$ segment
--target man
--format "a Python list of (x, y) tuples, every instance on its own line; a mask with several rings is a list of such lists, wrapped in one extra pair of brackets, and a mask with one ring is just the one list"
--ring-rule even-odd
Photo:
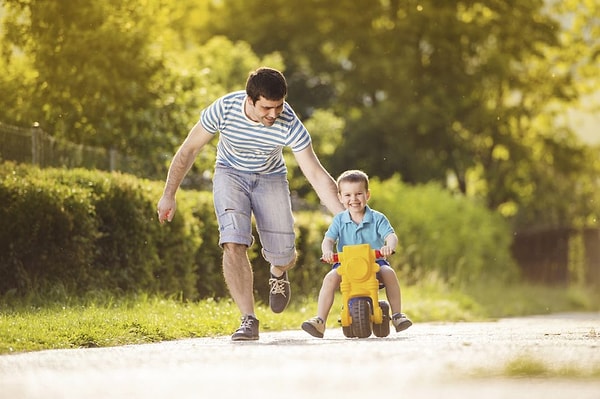
[(201, 149), (219, 132), (216, 163), (213, 181), (214, 204), (220, 232), (219, 244), (223, 247), (223, 274), (231, 295), (242, 314), (242, 323), (232, 336), (233, 341), (255, 340), (259, 339), (259, 323), (254, 312), (253, 274), (247, 251), (253, 242), (251, 219), (254, 214), (264, 257), (270, 264), (270, 308), (276, 313), (282, 312), (289, 302), (291, 292), (286, 271), (295, 265), (296, 258), (294, 226), (286, 168), (282, 153), (283, 147), (290, 147), (301, 170), (325, 206), (334, 214), (345, 210), (337, 198), (336, 182), (323, 167), (314, 153), (309, 134), (285, 99), (287, 95), (287, 83), (282, 73), (272, 68), (262, 67), (251, 73), (246, 81), (246, 90), (226, 94), (202, 111), (200, 118), (174, 156), (168, 174), (163, 194), (157, 205), (159, 222), (172, 221), (176, 208), (175, 194)]

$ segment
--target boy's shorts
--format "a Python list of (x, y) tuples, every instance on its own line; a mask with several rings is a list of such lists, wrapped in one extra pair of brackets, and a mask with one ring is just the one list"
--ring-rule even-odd
[(215, 211), (219, 226), (219, 245), (226, 243), (242, 244), (250, 247), (254, 241), (252, 233), (252, 217), (254, 217), (262, 249), (262, 255), (271, 264), (277, 266), (285, 266), (295, 259), (295, 243), (294, 220), (292, 212), (289, 186), (286, 175), (269, 175), (241, 172), (228, 167), (218, 165), (215, 169), (213, 181), (213, 195)]

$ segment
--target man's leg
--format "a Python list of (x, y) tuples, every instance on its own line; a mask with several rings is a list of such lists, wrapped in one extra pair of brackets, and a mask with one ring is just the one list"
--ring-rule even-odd
[(254, 186), (251, 195), (251, 200), (257, 228), (262, 246), (262, 255), (270, 264), (271, 279), (269, 279), (270, 291), (269, 303), (272, 311), (276, 313), (282, 312), (288, 305), (291, 294), (290, 285), (286, 271), (295, 265), (296, 259), (294, 221), (291, 205), (289, 187), (285, 175), (266, 175), (259, 177), (258, 184)]
[(226, 243), (222, 245), (224, 250), (223, 257), (223, 271), (225, 280), (231, 295), (234, 301), (242, 314), (242, 321), (240, 327), (236, 330), (232, 336), (233, 341), (259, 340), (259, 322), (254, 313), (253, 278), (253, 272), (247, 254), (247, 246), (240, 244)]
[(241, 244), (225, 243), (223, 246), (223, 271), (224, 277), (232, 298), (238, 307), (242, 315), (254, 315), (253, 277), (253, 271), (247, 253), (247, 247)]
[(259, 338), (259, 323), (254, 314), (253, 277), (253, 271), (247, 255), (247, 248), (253, 244), (251, 217), (252, 208), (250, 204), (249, 191), (252, 179), (250, 175), (237, 172), (231, 169), (216, 166), (213, 181), (213, 195), (215, 210), (219, 224), (219, 243), (223, 249), (223, 270), (224, 278), (232, 298), (242, 314), (242, 323), (232, 336), (232, 340), (255, 340)]
[(271, 277), (269, 281), (270, 288), (269, 303), (271, 310), (275, 313), (282, 313), (290, 302), (291, 294), (291, 289), (287, 274), (287, 270), (293, 267), (296, 261), (296, 254), (294, 251), (293, 260), (286, 265), (280, 266), (271, 265), (270, 269), (271, 273)]
[(294, 256), (294, 258), (291, 262), (286, 265), (282, 266), (271, 265), (270, 270), (271, 274), (275, 277), (281, 277), (284, 273), (285, 272), (295, 266), (296, 260), (296, 256)]

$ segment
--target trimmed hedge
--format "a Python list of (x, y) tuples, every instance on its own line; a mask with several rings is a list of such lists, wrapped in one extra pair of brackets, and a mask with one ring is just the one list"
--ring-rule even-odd
[[(210, 192), (180, 190), (177, 197), (178, 209), (172, 222), (161, 225), (157, 222), (155, 207), (164, 183), (136, 178), (126, 174), (84, 170), (40, 169), (32, 166), (3, 163), (0, 167), (0, 217), (3, 224), (0, 230), (0, 296), (44, 295), (55, 292), (67, 295), (84, 295), (92, 291), (111, 292), (116, 294), (141, 292), (180, 296), (190, 300), (209, 297), (229, 297), (221, 269), (222, 252), (218, 244), (218, 229)], [(487, 277), (508, 278), (515, 276), (515, 268), (510, 256), (510, 232), (502, 219), (462, 197), (454, 197), (435, 186), (407, 187), (394, 178), (384, 182), (373, 179), (371, 206), (387, 214), (400, 237), (402, 248), (391, 260), (396, 267), (414, 270), (436, 270), (449, 281), (459, 283)], [(329, 266), (320, 262), (320, 243), (331, 217), (320, 212), (295, 212), (297, 237), (298, 262), (290, 277), (296, 295), (316, 296)], [(260, 248), (256, 243), (248, 253), (254, 267), (256, 299), (267, 302), (269, 267), (260, 254)]]
[(91, 290), (119, 292), (152, 292), (179, 293), (192, 298), (197, 296), (195, 254), (201, 244), (197, 225), (190, 209), (183, 205), (179, 211), (182, 217), (162, 229), (155, 219), (155, 202), (161, 192), (158, 184), (126, 175), (85, 170), (41, 169), (29, 166), (6, 163), (1, 166), (0, 198), (10, 205), (0, 211), (0, 217), (11, 221), (2, 228), (0, 250), (0, 295), (9, 292), (19, 295), (35, 292), (62, 289), (78, 295)]

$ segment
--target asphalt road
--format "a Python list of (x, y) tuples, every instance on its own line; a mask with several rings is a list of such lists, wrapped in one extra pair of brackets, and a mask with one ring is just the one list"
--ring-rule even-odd
[[(286, 399), (391, 397), (416, 399), (425, 398), (486, 398), (600, 399), (600, 377), (556, 377), (556, 371), (573, 369), (582, 374), (600, 370), (600, 312), (503, 319), (495, 322), (477, 323), (418, 323), (402, 333), (393, 333), (387, 338), (346, 339), (340, 329), (327, 330), (324, 339), (314, 338), (302, 331), (262, 332), (259, 342), (231, 342), (229, 337), (184, 340), (154, 344), (110, 348), (58, 350), (0, 356), (0, 398), (4, 399), (209, 398), (275, 398)], [(554, 372), (554, 377), (507, 377), (504, 371), (507, 365), (520, 359), (537, 363)]]

